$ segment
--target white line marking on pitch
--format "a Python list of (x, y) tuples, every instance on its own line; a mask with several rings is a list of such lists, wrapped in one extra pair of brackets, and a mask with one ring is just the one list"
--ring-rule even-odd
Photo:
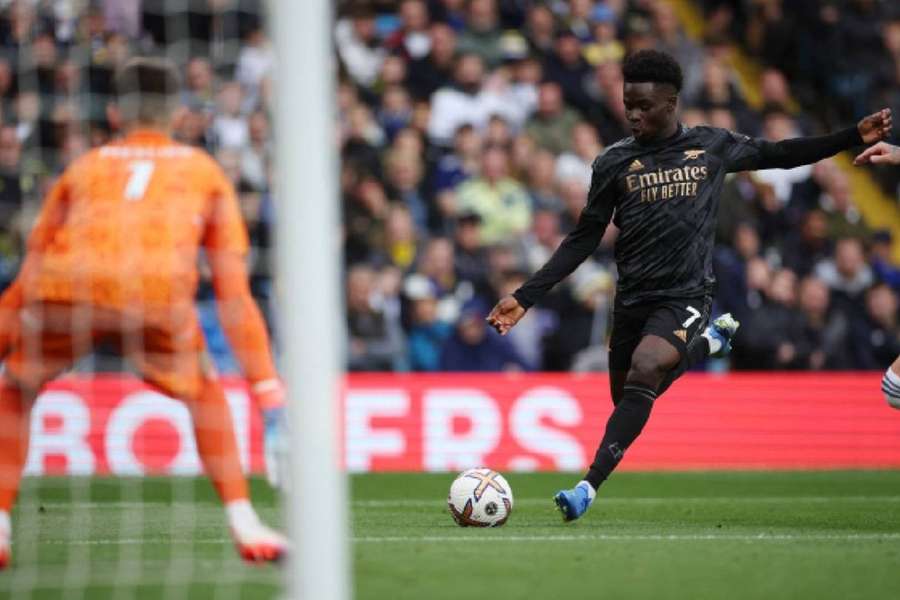
[[(848, 502), (900, 502), (900, 496), (893, 495), (889, 496), (760, 496), (724, 497), (720, 496), (712, 497), (598, 497), (599, 501), (605, 504), (612, 503), (635, 504), (675, 503), (679, 502), (698, 503), (751, 503), (755, 502), (770, 503), (794, 503), (798, 502), (815, 503)], [(364, 508), (417, 507), (428, 507), (446, 504), (444, 500), (428, 499), (398, 499), (394, 500), (358, 500), (352, 502), (352, 506)], [(545, 498), (529, 498), (515, 499), (515, 505), (532, 505), (547, 504), (552, 501), (549, 496)]]
[[(565, 534), (553, 535), (502, 535), (470, 536), (466, 535), (450, 536), (364, 536), (350, 538), (353, 543), (466, 543), (576, 541), (785, 541), (853, 541), (900, 540), (900, 531), (879, 533), (818, 534), (773, 534), (767, 533), (749, 534), (597, 534), (569, 535)], [(48, 540), (39, 543), (47, 544), (81, 546), (162, 544), (167, 545), (216, 544), (228, 544), (232, 541), (227, 538), (187, 540), (180, 540), (160, 538), (123, 538), (117, 539), (72, 540)]]

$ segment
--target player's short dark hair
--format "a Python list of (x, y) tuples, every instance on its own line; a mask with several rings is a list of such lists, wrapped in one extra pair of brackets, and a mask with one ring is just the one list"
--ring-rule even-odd
[(177, 104), (180, 82), (176, 69), (172, 63), (166, 59), (141, 57), (130, 59), (115, 75), (115, 86), (120, 108), (126, 121), (156, 122), (167, 119)]
[(683, 75), (680, 65), (670, 54), (655, 50), (649, 49), (638, 51), (626, 58), (622, 67), (623, 76), (626, 83), (652, 83), (667, 84), (673, 86), (676, 92), (680, 92), (683, 82)]

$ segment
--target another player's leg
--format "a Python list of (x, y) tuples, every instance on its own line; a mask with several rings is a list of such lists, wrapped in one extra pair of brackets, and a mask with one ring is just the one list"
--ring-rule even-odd
[(886, 371), (882, 379), (882, 390), (889, 405), (900, 410), (900, 357), (898, 357), (890, 367)]

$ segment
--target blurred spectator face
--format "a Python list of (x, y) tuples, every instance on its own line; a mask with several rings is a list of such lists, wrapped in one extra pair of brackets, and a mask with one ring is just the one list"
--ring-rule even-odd
[(545, 82), (539, 87), (538, 104), (538, 112), (543, 116), (551, 117), (559, 113), (563, 107), (562, 94), (558, 84), (550, 82)]
[(216, 155), (216, 158), (225, 173), (235, 186), (241, 178), (241, 156), (239, 150), (228, 148), (220, 150)]
[(458, 325), (458, 329), (460, 336), (464, 343), (474, 346), (479, 344), (484, 340), (486, 333), (486, 325), (483, 317), (477, 314), (467, 313), (461, 317)]
[(419, 132), (425, 132), (429, 123), (430, 113), (430, 104), (426, 101), (419, 101), (414, 104), (410, 125)]
[(718, 127), (730, 130), (736, 130), (736, 121), (734, 115), (730, 110), (721, 108), (715, 108), (710, 111), (709, 116), (709, 124), (715, 127)]
[(893, 328), (897, 321), (898, 300), (891, 288), (884, 284), (880, 284), (871, 288), (867, 294), (866, 299), (866, 305), (869, 315), (878, 323)]
[(678, 20), (673, 8), (669, 3), (663, 2), (658, 2), (654, 5), (653, 20), (655, 29), (659, 37), (666, 39), (671, 39), (677, 35), (680, 28)]
[(747, 260), (758, 255), (760, 244), (758, 234), (755, 228), (748, 224), (742, 223), (737, 226), (735, 232), (734, 247), (738, 254), (745, 260)]
[(416, 188), (421, 181), (422, 173), (422, 167), (421, 160), (417, 155), (393, 152), (387, 159), (388, 176), (391, 183), (397, 188), (402, 191), (408, 191)]
[(219, 110), (223, 115), (234, 117), (240, 115), (243, 98), (243, 91), (239, 83), (232, 82), (224, 85), (220, 93), (218, 102)]
[(890, 54), (895, 57), (900, 56), (900, 20), (894, 20), (885, 24), (883, 31), (883, 42), (885, 47)]
[(468, 23), (471, 28), (477, 31), (488, 31), (494, 29), (497, 24), (497, 12), (495, 0), (471, 0), (469, 5), (468, 18)]
[(581, 56), (581, 46), (577, 37), (570, 33), (566, 33), (558, 38), (556, 45), (556, 53), (563, 64), (570, 65), (576, 65), (580, 62)]
[(748, 289), (760, 291), (768, 289), (770, 284), (771, 274), (769, 266), (762, 258), (757, 257), (751, 259), (747, 262), (746, 273), (746, 282)]
[(517, 62), (514, 67), (513, 79), (517, 82), (523, 84), (527, 84), (536, 87), (541, 81), (543, 74), (541, 63), (533, 58), (529, 57)]
[(778, 69), (770, 68), (764, 71), (761, 77), (761, 92), (765, 103), (769, 103), (785, 107), (788, 103), (790, 99), (790, 93), (789, 86), (785, 77)]
[(518, 262), (518, 258), (514, 249), (507, 245), (500, 245), (490, 248), (488, 259), (489, 265), (489, 271), (493, 273), (500, 273), (509, 272), (515, 270)]
[(5, 59), (0, 58), (0, 95), (6, 95), (8, 92), (12, 84), (12, 70), (8, 61)]
[(454, 276), (454, 251), (453, 246), (450, 240), (446, 238), (432, 238), (427, 244), (424, 251), (420, 268), (420, 272), (436, 281), (443, 281)]
[(396, 136), (393, 143), (392, 148), (399, 153), (421, 156), (424, 151), (424, 142), (421, 135), (417, 130), (408, 127), (399, 131)]
[(40, 113), (40, 97), (35, 92), (21, 92), (16, 99), (16, 115), (20, 123), (30, 123), (36, 121)]
[(456, 35), (452, 28), (442, 23), (437, 23), (432, 25), (430, 30), (431, 44), (431, 57), (439, 64), (448, 64), (453, 58), (456, 48)]
[(254, 145), (263, 145), (268, 141), (270, 128), (268, 118), (265, 113), (261, 111), (257, 111), (250, 116), (248, 122), (249, 137)]
[(374, 16), (367, 14), (362, 14), (352, 19), (353, 30), (356, 37), (366, 43), (374, 42), (376, 35), (376, 25)]
[(9, 126), (0, 127), (0, 168), (9, 171), (13, 171), (18, 169), (21, 155), (21, 145), (18, 139), (15, 127)]
[(482, 82), (484, 74), (484, 67), (481, 59), (477, 55), (471, 54), (466, 54), (459, 58), (455, 71), (455, 76), (456, 80), (464, 89), (471, 90), (477, 90), (480, 86)]
[(576, 153), (582, 158), (592, 160), (602, 149), (597, 133), (593, 126), (585, 122), (580, 122), (573, 128), (573, 147)]
[(890, 263), (892, 260), (891, 251), (892, 253), (892, 237), (889, 231), (876, 232), (876, 233), (872, 240), (871, 251), (872, 258), (883, 262)]
[(808, 315), (816, 317), (823, 317), (827, 312), (829, 304), (829, 291), (827, 285), (820, 279), (813, 277), (807, 277), (800, 283), (799, 302), (801, 310)]
[(835, 250), (835, 265), (838, 272), (841, 276), (847, 279), (851, 279), (855, 278), (865, 265), (865, 258), (862, 244), (859, 240), (851, 238), (846, 238), (838, 241)]
[(419, 31), (423, 30), (427, 27), (429, 18), (427, 8), (425, 4), (422, 0), (404, 0), (400, 6), (399, 15), (404, 29), (408, 31)]
[(570, 0), (569, 13), (571, 18), (576, 19), (581, 19), (585, 20), (588, 19), (593, 9), (594, 4), (593, 0)]
[(551, 152), (544, 150), (538, 150), (534, 156), (528, 170), (529, 182), (532, 188), (538, 190), (545, 190), (553, 188), (555, 180), (556, 158)]
[(109, 34), (106, 46), (109, 53), (110, 63), (117, 67), (122, 66), (130, 58), (131, 52), (129, 39), (125, 36), (117, 33)]
[(496, 147), (490, 147), (484, 154), (482, 164), (482, 177), (490, 182), (496, 182), (504, 178), (508, 175), (508, 159), (507, 154), (502, 148)]
[(428, 324), (433, 323), (437, 320), (438, 310), (438, 301), (433, 297), (417, 299), (413, 301), (412, 309), (413, 321), (417, 324)]
[(818, 162), (813, 165), (812, 173), (812, 177), (821, 188), (826, 189), (830, 187), (832, 179), (833, 179), (838, 171), (838, 168), (832, 157)]
[(479, 217), (475, 216), (467, 216), (458, 220), (455, 232), (456, 241), (458, 246), (463, 250), (467, 252), (473, 252), (481, 247), (481, 221)]
[(769, 297), (774, 301), (787, 306), (793, 306), (796, 302), (796, 283), (797, 279), (795, 273), (788, 269), (781, 269), (775, 273), (770, 284), (768, 292)]
[(55, 83), (57, 92), (64, 95), (70, 95), (78, 92), (80, 84), (80, 67), (74, 62), (70, 60), (66, 60), (57, 68), (55, 76)]
[(532, 35), (539, 38), (543, 38), (552, 37), (555, 33), (555, 23), (553, 13), (544, 4), (538, 4), (529, 11), (527, 18), (528, 28)]
[(406, 63), (404, 59), (397, 55), (387, 57), (382, 65), (381, 78), (384, 85), (402, 85), (406, 77)]
[(526, 173), (529, 171), (533, 157), (537, 150), (534, 140), (529, 135), (520, 134), (514, 140), (512, 146), (512, 160), (517, 173)]
[(180, 118), (175, 121), (176, 137), (184, 143), (192, 145), (198, 145), (202, 142), (207, 126), (207, 117), (201, 112), (196, 110), (188, 109), (182, 113)]
[(694, 127), (708, 123), (707, 116), (702, 110), (696, 109), (686, 109), (682, 111), (681, 118), (682, 123), (688, 127)]
[(585, 201), (587, 194), (587, 190), (583, 182), (574, 179), (566, 181), (560, 183), (560, 195), (569, 213), (574, 216), (579, 215), (585, 205)]
[(827, 190), (833, 202), (835, 212), (844, 213), (853, 206), (851, 194), (851, 189), (848, 177), (841, 170), (836, 170), (833, 175), (829, 183)]
[(559, 242), (559, 218), (557, 214), (551, 211), (543, 210), (535, 212), (532, 227), (532, 231), (537, 242), (541, 245), (547, 247), (553, 247)]
[(508, 147), (511, 142), (512, 134), (508, 122), (500, 117), (494, 115), (489, 121), (486, 133), (486, 144), (491, 145), (495, 145), (503, 147)]
[(793, 119), (785, 113), (776, 112), (768, 115), (765, 119), (763, 129), (763, 134), (765, 138), (771, 141), (778, 141), (798, 136), (796, 125)]
[(399, 114), (408, 113), (411, 109), (411, 104), (409, 96), (404, 88), (396, 85), (392, 85), (384, 91), (382, 98), (382, 108), (386, 113)]
[(410, 242), (415, 240), (415, 229), (412, 217), (408, 209), (404, 206), (393, 206), (389, 211), (385, 226), (386, 235), (390, 243), (403, 243)]
[(57, 61), (57, 54), (55, 40), (51, 35), (43, 34), (38, 36), (34, 39), (32, 47), (33, 57), (36, 66), (40, 68), (52, 68)]
[(802, 238), (809, 243), (816, 243), (825, 240), (827, 233), (827, 220), (825, 214), (819, 210), (814, 210), (807, 213), (802, 225), (801, 232)]
[(13, 38), (18, 41), (24, 41), (28, 38), (34, 26), (36, 14), (31, 3), (19, 0), (12, 3), (9, 8), (9, 12), (10, 26)]
[(726, 102), (730, 99), (729, 74), (727, 69), (724, 64), (717, 60), (711, 59), (707, 59), (704, 65), (703, 80), (703, 84), (709, 98), (715, 102)]
[[(78, 132), (71, 132), (65, 136), (62, 143), (61, 152), (61, 159), (63, 164), (67, 166), (89, 150), (89, 142), (86, 136)], [(0, 153), (3, 153), (2, 149), (0, 149)], [(0, 141), (1, 146), (3, 141)]]
[(466, 125), (457, 129), (454, 138), (454, 150), (456, 155), (460, 157), (475, 157), (480, 155), (482, 145), (480, 136), (471, 125)]
[(598, 65), (596, 69), (596, 75), (599, 86), (605, 95), (609, 96), (613, 94), (616, 89), (621, 89), (623, 82), (623, 77), (620, 63), (610, 61)]
[(358, 204), (365, 207), (370, 214), (379, 216), (383, 215), (388, 205), (388, 200), (381, 182), (373, 177), (367, 177), (359, 182), (356, 188), (354, 198)]
[(364, 313), (370, 311), (370, 298), (374, 290), (375, 278), (375, 273), (369, 266), (357, 266), (350, 269), (347, 280), (347, 306), (349, 312)]
[(186, 79), (187, 88), (194, 92), (203, 92), (211, 89), (213, 82), (213, 76), (211, 67), (209, 61), (203, 58), (194, 58), (187, 64)]

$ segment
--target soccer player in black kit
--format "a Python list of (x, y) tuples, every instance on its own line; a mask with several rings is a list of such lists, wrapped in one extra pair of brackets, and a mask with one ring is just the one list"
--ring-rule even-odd
[(680, 66), (669, 54), (648, 49), (631, 55), (623, 64), (625, 110), (633, 135), (610, 146), (593, 162), (593, 174), (586, 205), (574, 230), (566, 237), (549, 261), (513, 294), (498, 301), (487, 321), (503, 335), (553, 286), (568, 275), (596, 250), (610, 220), (621, 230), (614, 247), (618, 273), (609, 356), (611, 396), (615, 406), (588, 473), (573, 489), (560, 491), (554, 499), (567, 522), (579, 518), (590, 506), (600, 485), (608, 477), (647, 422), (655, 399), (683, 372), (707, 356), (726, 352), (738, 323), (725, 314), (707, 327), (714, 281), (711, 262), (719, 196), (726, 173), (760, 169), (787, 168), (813, 163), (854, 146), (878, 142), (891, 132), (891, 116), (888, 108), (863, 119), (856, 126), (827, 135), (771, 142), (712, 127), (685, 127), (677, 120), (678, 96), (683, 81)]

